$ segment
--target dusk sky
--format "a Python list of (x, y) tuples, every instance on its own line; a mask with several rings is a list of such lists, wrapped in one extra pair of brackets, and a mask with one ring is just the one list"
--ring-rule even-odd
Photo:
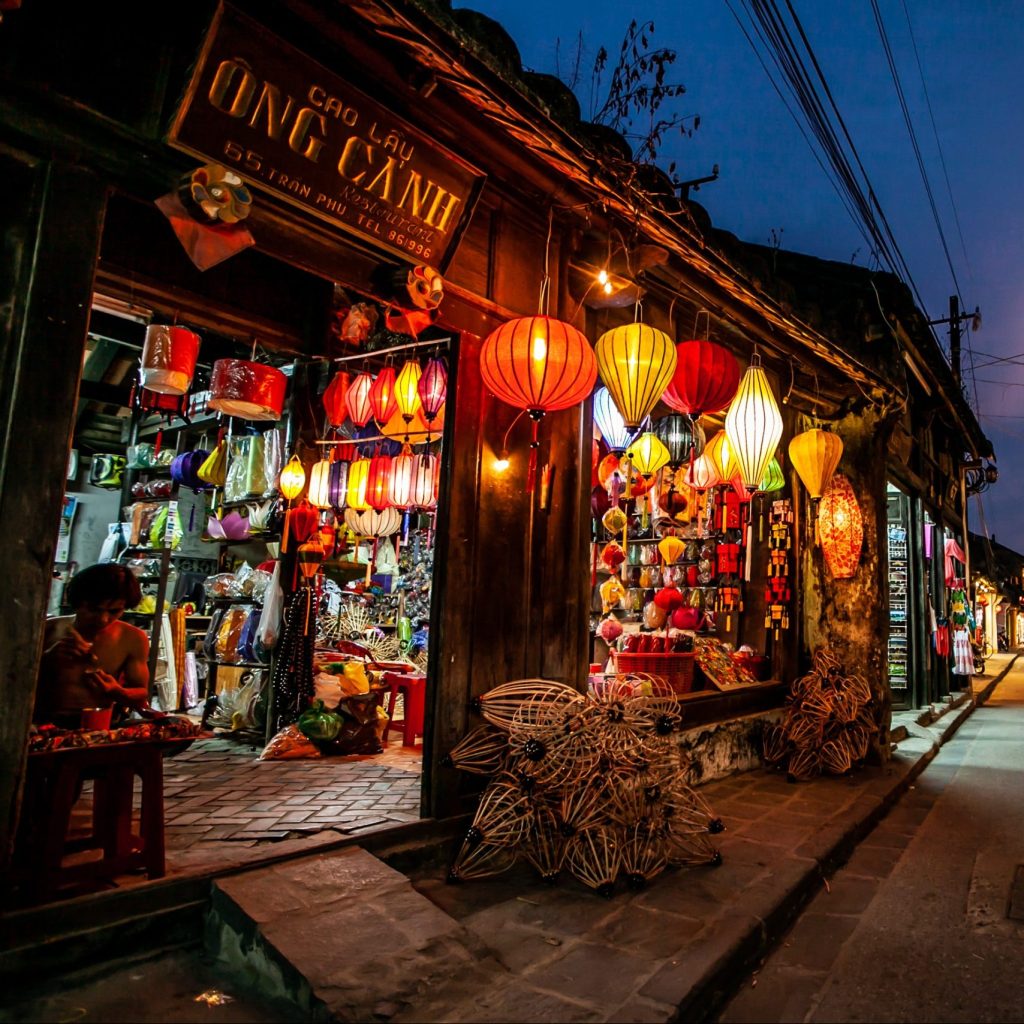
[[(965, 377), (973, 404), (968, 347), (973, 348), (979, 417), (996, 450), (1001, 479), (983, 497), (988, 528), (1003, 543), (1024, 552), (1020, 509), (1024, 507), (1024, 161), (1024, 0), (878, 0), (966, 309), (982, 308), (982, 331), (964, 336)], [(500, 21), (518, 43), (525, 68), (554, 74), (559, 39), (563, 69), (582, 31), (586, 71), (601, 44), (615, 57), (631, 17), (654, 19), (653, 43), (678, 51), (671, 77), (688, 88), (674, 109), (701, 116), (695, 135), (665, 144), (659, 164), (675, 159), (680, 178), (698, 178), (719, 164), (721, 177), (692, 196), (708, 210), (715, 224), (747, 240), (768, 245), (779, 231), (783, 248), (869, 266), (870, 249), (771, 83), (725, 0), (648, 0), (641, 6), (571, 0), (481, 0), (467, 5)], [(947, 317), (949, 296), (956, 291), (921, 179), (869, 0), (792, 0), (931, 319)], [(908, 24), (908, 12), (950, 181), (947, 188)], [(978, 504), (971, 500), (970, 528), (981, 531)], [(578, 90), (587, 117), (590, 90)], [(991, 363), (992, 358), (1019, 356), (1018, 363)], [(947, 327), (936, 328), (945, 346)], [(730, 0), (742, 18), (742, 2)], [(962, 232), (956, 227), (950, 190)]]

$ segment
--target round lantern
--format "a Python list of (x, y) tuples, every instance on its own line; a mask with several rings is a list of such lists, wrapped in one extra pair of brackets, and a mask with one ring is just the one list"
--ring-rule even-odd
[(395, 385), (395, 394), (398, 411), (402, 416), (406, 423), (411, 423), (414, 417), (421, 407), (421, 401), (418, 388), (422, 375), (422, 370), (418, 362), (409, 359), (403, 366), (398, 375)]
[(447, 369), (445, 361), (439, 357), (432, 357), (427, 363), (419, 380), (417, 387), (420, 399), (422, 415), (428, 424), (432, 423), (445, 402), (447, 390)]
[(361, 428), (367, 424), (373, 415), (374, 410), (370, 400), (370, 393), (374, 383), (373, 377), (368, 372), (361, 372), (351, 383), (347, 391), (345, 399), (349, 417), (356, 426)]
[(721, 346), (707, 340), (690, 340), (679, 343), (676, 348), (677, 360), (675, 372), (663, 396), (665, 403), (678, 411), (695, 416), (719, 411), (727, 406), (735, 395), (739, 379), (739, 367), (732, 353)]
[(389, 503), (389, 496), (392, 460), (390, 456), (384, 455), (376, 455), (370, 461), (367, 474), (366, 501), (371, 507), (379, 511), (387, 507)]
[(306, 475), (302, 463), (294, 454), (281, 471), (279, 479), (279, 488), (283, 496), (290, 501), (294, 500), (303, 490), (306, 480)]
[(282, 371), (273, 367), (245, 360), (230, 359), (215, 360), (212, 373), (208, 408), (232, 416), (255, 421), (275, 421), (281, 418), (287, 384), (287, 379)]
[(392, 535), (399, 529), (402, 519), (401, 513), (395, 508), (389, 507), (382, 510), (368, 509), (357, 514), (355, 520), (358, 525), (357, 533), (363, 536), (372, 537), (382, 537)]
[(538, 421), (547, 412), (567, 408), (580, 403), (590, 394), (597, 376), (597, 366), (594, 352), (585, 336), (570, 324), (545, 316), (512, 319), (486, 337), (481, 350), (481, 372), (485, 385), (502, 401), (528, 411), (533, 421), (527, 484), (527, 491), (532, 492), (535, 482)]
[(335, 460), (330, 465), (328, 492), (331, 507), (337, 510), (342, 508), (346, 505), (349, 463), (341, 460)]
[(595, 393), (593, 406), (595, 422), (605, 442), (612, 451), (624, 451), (633, 435), (633, 431), (628, 428), (623, 417), (612, 398), (610, 391), (603, 386)]
[(332, 427), (336, 429), (340, 427), (344, 421), (348, 412), (346, 398), (350, 379), (348, 374), (340, 370), (332, 379), (322, 396), (322, 400), (328, 421)]
[(412, 504), (412, 493), (413, 477), (415, 466), (415, 458), (407, 449), (393, 459), (391, 469), (391, 476), (389, 488), (389, 502), (397, 508), (408, 509)]
[(412, 506), (422, 509), (431, 509), (436, 506), (436, 499), (435, 478), (438, 460), (436, 456), (428, 453), (415, 455), (414, 460), (411, 500)]
[(820, 502), (818, 513), (818, 530), (825, 559), (833, 576), (838, 579), (846, 579), (855, 575), (863, 543), (863, 520), (861, 511), (852, 486), (844, 475), (835, 473)]
[(654, 407), (673, 378), (677, 362), (675, 345), (670, 337), (661, 331), (639, 323), (631, 323), (604, 333), (598, 340), (595, 351), (599, 372), (627, 426), (635, 430)]
[(790, 442), (788, 450), (793, 465), (812, 499), (819, 499), (826, 490), (840, 460), (844, 445), (838, 434), (815, 428), (794, 436)]
[(705, 446), (705, 434), (699, 424), (690, 417), (680, 414), (673, 414), (657, 420), (653, 426), (653, 431), (669, 450), (670, 464), (678, 465), (690, 458), (692, 453), (694, 458), (701, 456)]
[(709, 460), (718, 478), (718, 483), (727, 483), (735, 474), (739, 467), (732, 450), (731, 445), (725, 431), (723, 429), (713, 436), (711, 440), (707, 443), (703, 457)]
[(707, 449), (704, 453), (696, 459), (686, 472), (685, 483), (694, 490), (701, 493), (719, 485), (723, 481)]
[(332, 506), (330, 495), (330, 476), (332, 463), (327, 460), (321, 460), (313, 465), (310, 475), (308, 498), (312, 505), (322, 509), (326, 509)]
[(782, 418), (767, 377), (757, 355), (745, 373), (725, 418), (725, 431), (741, 474), (743, 483), (750, 492), (756, 490), (764, 476), (774, 455), (782, 435)]
[(149, 390), (163, 394), (184, 395), (190, 387), (197, 360), (201, 337), (184, 327), (154, 324), (147, 327), (140, 365), (141, 384)]
[(627, 457), (634, 467), (643, 475), (650, 476), (669, 463), (669, 450), (652, 432), (646, 432), (634, 441), (627, 451)]
[[(319, 512), (308, 504), (304, 502), (287, 512), (286, 530), (290, 530), (291, 535), (296, 543), (301, 543), (309, 539), (319, 528)], [(282, 550), (285, 550), (285, 546), (282, 542)]]
[(359, 511), (368, 508), (367, 493), (368, 477), (371, 460), (363, 458), (352, 462), (349, 467), (346, 488), (346, 503), (349, 510)]
[(762, 493), (771, 493), (780, 490), (784, 487), (785, 481), (783, 473), (780, 465), (778, 459), (773, 457), (764, 476), (758, 489)]
[(397, 410), (398, 406), (395, 386), (396, 382), (396, 376), (394, 368), (388, 364), (377, 375), (369, 391), (369, 401), (375, 421), (381, 425), (387, 423)]

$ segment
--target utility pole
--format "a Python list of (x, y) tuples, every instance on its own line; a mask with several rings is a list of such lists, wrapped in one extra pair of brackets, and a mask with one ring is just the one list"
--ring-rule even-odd
[(961, 385), (961, 332), (958, 295), (950, 295), (949, 303), (950, 345), (950, 358), (952, 374), (958, 387)]

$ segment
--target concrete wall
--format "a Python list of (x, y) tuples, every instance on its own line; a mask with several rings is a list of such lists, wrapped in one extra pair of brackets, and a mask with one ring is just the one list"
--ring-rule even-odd
[(783, 716), (783, 708), (748, 715), (727, 721), (709, 724), (682, 731), (679, 738), (679, 745), (690, 761), (689, 782), (694, 785), (712, 781), (735, 773), (752, 770), (761, 766), (761, 736), (766, 726), (779, 723)]

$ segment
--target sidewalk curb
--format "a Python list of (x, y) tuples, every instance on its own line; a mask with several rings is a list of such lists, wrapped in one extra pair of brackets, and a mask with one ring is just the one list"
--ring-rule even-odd
[[(671, 1019), (699, 1022), (713, 1021), (744, 978), (769, 953), (805, 905), (820, 891), (824, 880), (847, 861), (856, 848), (894, 806), (978, 705), (984, 704), (1021, 655), (1018, 651), (981, 693), (963, 704), (945, 728), (928, 730), (937, 735), (882, 795), (867, 794), (842, 815), (843, 821), (829, 820), (791, 859), (795, 866), (803, 854), (811, 858), (810, 865), (798, 870), (782, 892), (770, 886), (763, 890), (763, 905), (757, 906), (756, 892), (748, 907), (747, 927), (738, 928), (736, 916), (715, 922), (714, 930), (707, 938), (703, 957), (705, 967), (679, 1001), (666, 999), (667, 992), (644, 991), (645, 995), (674, 1003), (679, 1007)], [(910, 737), (910, 747), (916, 737)]]

